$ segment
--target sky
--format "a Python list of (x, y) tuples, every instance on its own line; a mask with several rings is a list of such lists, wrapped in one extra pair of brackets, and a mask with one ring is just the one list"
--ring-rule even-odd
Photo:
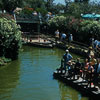
[(54, 0), (54, 3), (58, 3), (65, 4), (65, 0)]
[[(54, 0), (54, 3), (58, 4), (57, 3), (65, 4), (65, 0)], [(100, 0), (89, 0), (91, 1), (100, 2)], [(73, 1), (75, 0), (71, 0)]]

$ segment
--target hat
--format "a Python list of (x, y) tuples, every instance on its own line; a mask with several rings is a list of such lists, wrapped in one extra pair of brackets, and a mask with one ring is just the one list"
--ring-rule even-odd
[(67, 54), (69, 51), (70, 50), (66, 50)]

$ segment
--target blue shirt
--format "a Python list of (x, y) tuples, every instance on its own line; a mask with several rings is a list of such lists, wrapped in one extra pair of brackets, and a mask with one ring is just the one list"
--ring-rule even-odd
[(100, 64), (99, 64), (97, 69), (97, 73), (100, 73)]
[(96, 73), (100, 73), (100, 63), (98, 64), (96, 64), (94, 68)]
[(95, 49), (98, 44), (99, 43), (98, 40), (95, 40), (94, 43), (94, 47)]
[(62, 38), (66, 39), (64, 38), (66, 38), (66, 34), (63, 33), (62, 36)]
[(64, 57), (65, 62), (67, 62), (73, 58), (71, 55), (72, 54), (67, 53), (69, 54), (64, 54), (63, 59)]
[(98, 40), (98, 46), (100, 49), (100, 42)]

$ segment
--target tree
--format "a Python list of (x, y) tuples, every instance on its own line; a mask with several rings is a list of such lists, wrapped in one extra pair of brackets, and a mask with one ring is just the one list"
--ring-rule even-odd
[(66, 13), (68, 11), (68, 7), (71, 2), (71, 0), (65, 0), (65, 6), (66, 4), (65, 11)]
[(55, 12), (54, 10), (55, 14), (59, 14), (62, 10), (63, 12), (65, 8), (65, 5), (58, 3), (58, 4), (54, 6), (55, 10)]
[(82, 3), (83, 2), (88, 3), (90, 1), (88, 0), (75, 0), (75, 2), (79, 2)]
[(52, 12), (53, 9), (52, 9), (54, 5), (53, 2), (55, 0), (44, 0), (46, 1), (45, 5), (48, 11)]
[(66, 25), (67, 25), (66, 21), (66, 17), (62, 16), (57, 16), (49, 20), (48, 24), (50, 28), (50, 32), (52, 32), (52, 33), (57, 29), (59, 29), (61, 31), (66, 31)]
[[(89, 39), (87, 37), (92, 36), (96, 37), (95, 38), (100, 37), (100, 23), (97, 21), (85, 20), (81, 22), (81, 27), (82, 25), (81, 30), (81, 31), (84, 35), (84, 39), (87, 39), (85, 38)], [(97, 39), (99, 40), (100, 38)]]
[(35, 0), (24, 0), (23, 3), (24, 6), (27, 6), (35, 9), (36, 8), (41, 8), (44, 4), (44, 0), (37, 0), (39, 1)]
[(2, 0), (0, 1), (1, 7), (2, 9), (7, 11), (8, 12), (12, 13), (15, 8), (17, 7), (21, 7), (22, 5), (22, 0)]
[(0, 0), (0, 8), (3, 12), (3, 8), (4, 9), (2, 0)]
[(0, 18), (0, 26), (1, 24), (0, 31), (0, 57), (2, 57), (2, 56), (7, 58), (16, 59), (18, 56), (18, 52), (21, 47), (21, 35), (20, 26), (18, 26), (14, 20), (8, 20), (5, 18)]

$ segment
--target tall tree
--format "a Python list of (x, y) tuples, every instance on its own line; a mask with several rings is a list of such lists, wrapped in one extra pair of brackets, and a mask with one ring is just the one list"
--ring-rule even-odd
[(46, 7), (48, 11), (52, 11), (52, 9), (54, 4), (53, 1), (55, 0), (45, 0), (46, 4)]
[(38, 3), (37, 0), (24, 0), (23, 2), (24, 6), (28, 6), (34, 8), (34, 9), (37, 8), (41, 8), (42, 5), (44, 5), (44, 0), (38, 0)]
[(21, 7), (22, 3), (22, 0), (1, 0), (1, 3), (3, 7), (3, 9), (7, 11), (7, 12), (11, 12), (17, 7)]
[(4, 9), (2, 0), (0, 0), (0, 8), (3, 12)]
[(71, 2), (71, 0), (65, 0), (65, 4), (66, 8), (65, 6), (65, 12), (67, 12), (68, 11), (68, 7)]
[(88, 0), (73, 0), (76, 2), (84, 2), (88, 3), (90, 1)]

